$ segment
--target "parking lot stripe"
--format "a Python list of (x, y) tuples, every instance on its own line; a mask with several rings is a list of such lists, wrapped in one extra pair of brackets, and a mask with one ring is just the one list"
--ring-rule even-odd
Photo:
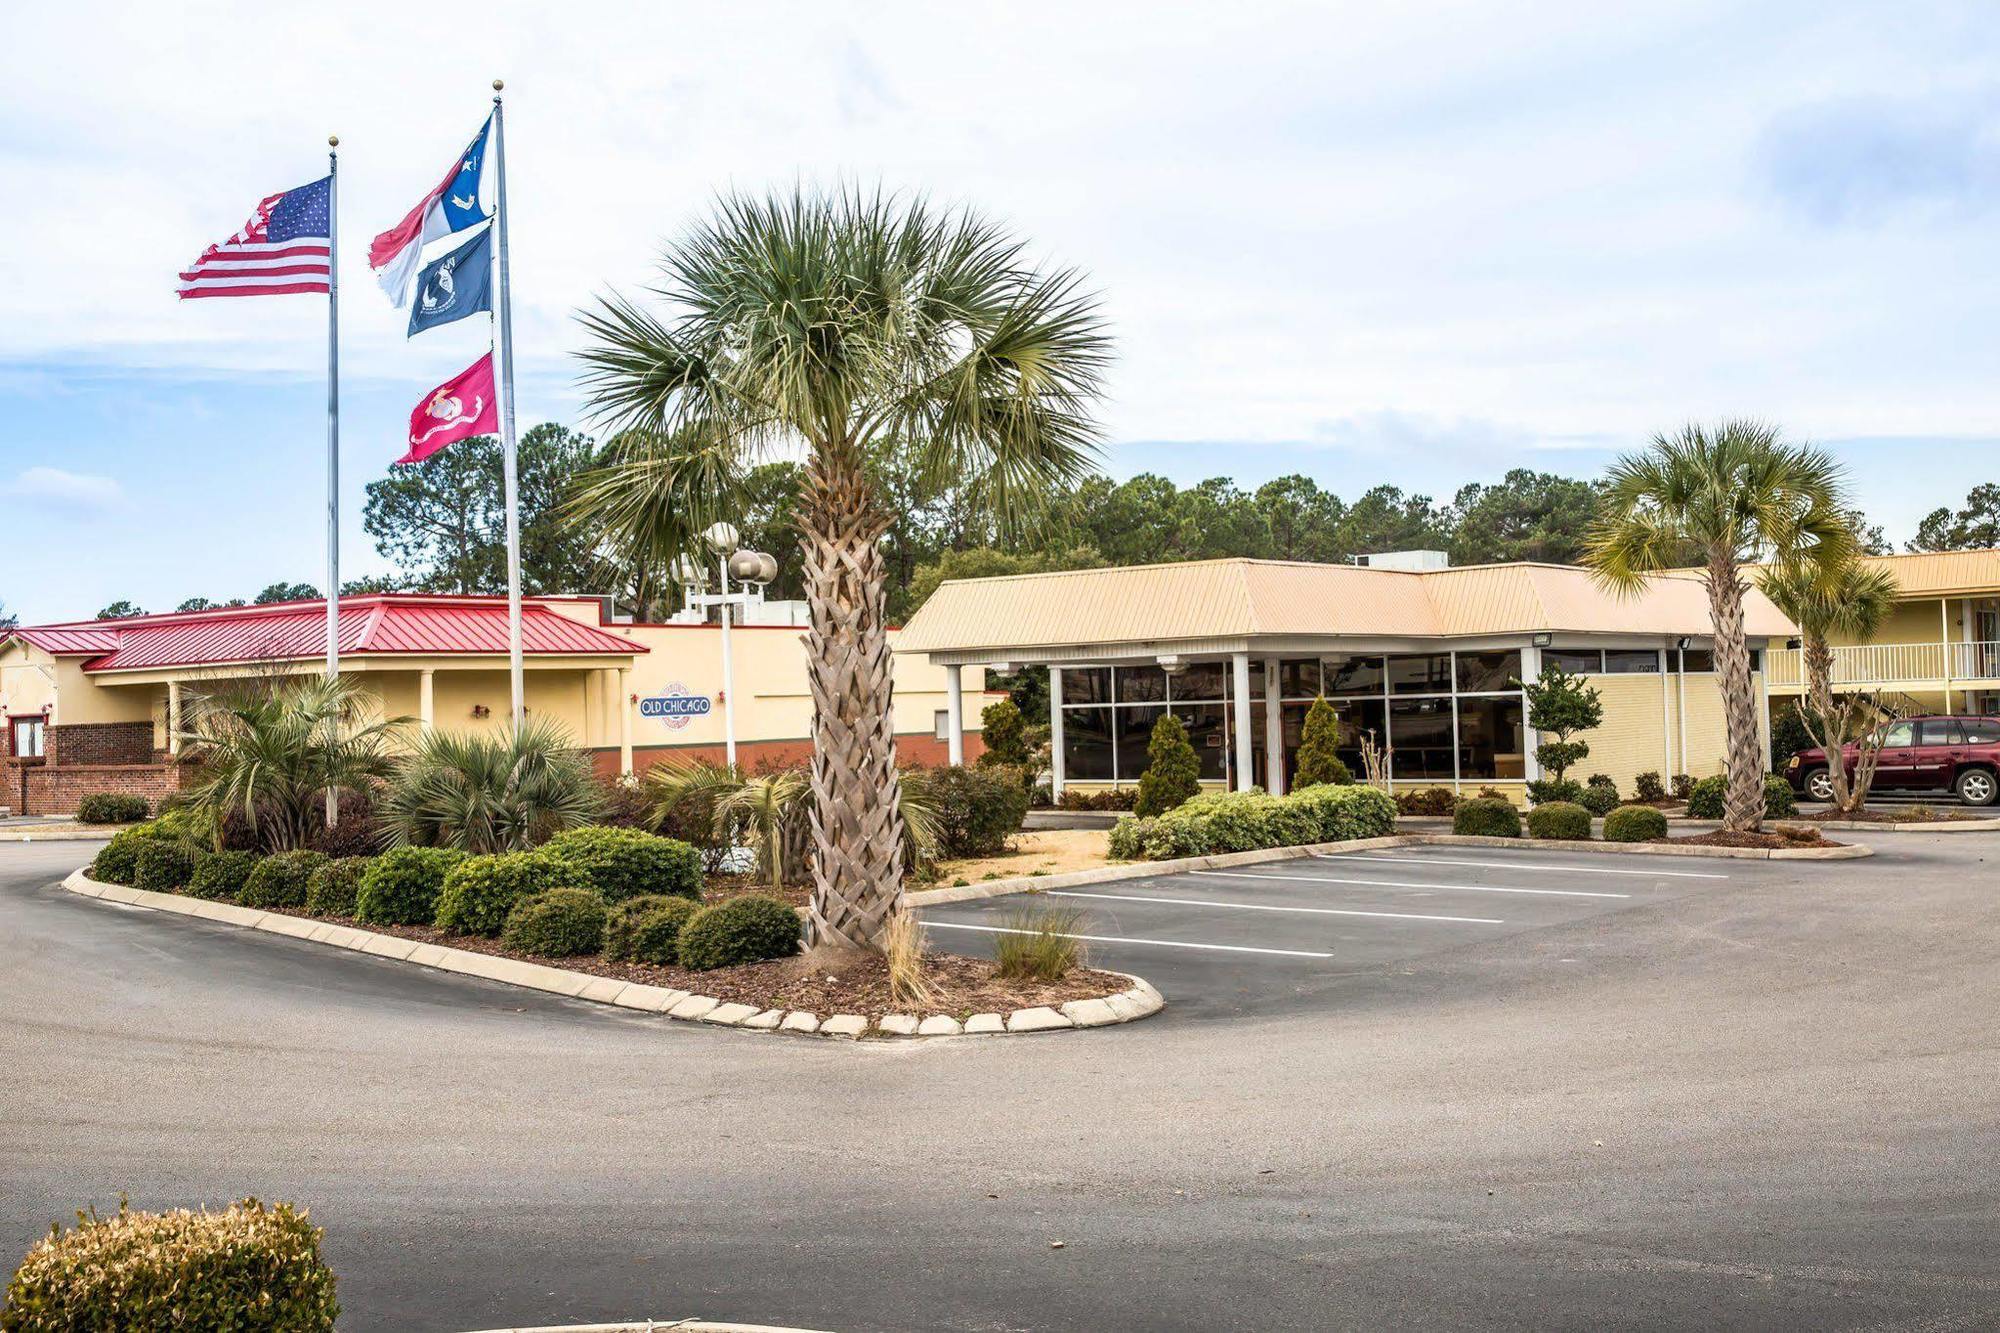
[(1318, 875), (1278, 875), (1235, 872), (1191, 871), (1185, 873), (1194, 875), (1280, 882), (1346, 885), (1424, 890), (1495, 893), (1540, 896), (1556, 896), (1604, 899), (1628, 899), (1630, 894), (1590, 891), (1357, 879)]
[(1361, 862), (1373, 861), (1418, 864), (1439, 864), (1483, 868), (1551, 870), (1565, 872), (1652, 877), (1667, 877), (1713, 879), (1726, 879), (1731, 876), (1719, 873), (1658, 870), (1638, 870), (1523, 861), (1498, 862), (1466, 860), (1424, 856), (1413, 857), (1367, 854), (1335, 854), (1315, 853), (1315, 859), (1334, 861)]
[(1239, 903), (1211, 900), (1195, 900), (1137, 895), (1048, 890), (1045, 896), (1090, 899), (1288, 913), (1312, 914), (1474, 924), (1505, 924), (1502, 919), (1360, 910)]
[[(1123, 944), (1320, 959), (1331, 959), (1334, 954), (1323, 952), (1252, 947), (1126, 937), (1111, 937), (1091, 935), (1058, 933), (1061, 937), (1089, 942)], [(1036, 934), (1041, 932), (1014, 928), (989, 926), (967, 923), (944, 922), (925, 919), (924, 928), (960, 929), (999, 934)]]

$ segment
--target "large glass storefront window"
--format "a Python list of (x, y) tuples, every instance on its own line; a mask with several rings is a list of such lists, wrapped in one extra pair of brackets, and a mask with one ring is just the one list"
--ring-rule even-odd
[(1455, 701), (1458, 717), (1459, 779), (1519, 780), (1525, 777), (1524, 723), (1522, 702), (1517, 694), (1460, 698)]
[(1391, 776), (1401, 779), (1417, 778), (1450, 780), (1454, 775), (1452, 698), (1447, 697), (1392, 700), (1389, 705), (1389, 730), (1392, 744)]
[(1065, 668), (1062, 675), (1064, 776), (1067, 781), (1133, 783), (1144, 773), (1153, 725), (1170, 710), (1187, 727), (1205, 780), (1225, 780), (1229, 753), (1228, 664), (1200, 664), (1171, 675), (1157, 666)]

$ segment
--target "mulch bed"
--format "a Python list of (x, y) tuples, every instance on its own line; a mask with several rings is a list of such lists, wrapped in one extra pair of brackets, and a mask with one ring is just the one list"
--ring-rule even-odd
[(1824, 838), (1817, 829), (1798, 829), (1790, 832), (1775, 831), (1739, 832), (1716, 830), (1699, 834), (1672, 836), (1662, 841), (1675, 844), (1779, 850), (1822, 847), (1833, 848), (1848, 845)]
[(925, 953), (925, 976), (934, 993), (929, 1003), (915, 1005), (892, 998), (884, 959), (871, 955), (843, 955), (833, 959), (805, 955), (706, 971), (609, 961), (600, 955), (545, 957), (506, 949), (498, 939), (450, 934), (434, 927), (369, 924), (338, 916), (316, 918), (303, 910), (265, 909), (431, 944), (537, 963), (598, 976), (686, 991), (768, 1009), (800, 1009), (825, 1017), (838, 1013), (862, 1014), (872, 1020), (888, 1014), (969, 1016), (1101, 997), (1125, 990), (1132, 984), (1122, 976), (1080, 967), (1057, 983), (997, 978), (991, 961), (944, 953)]
[(1798, 820), (1815, 822), (1846, 821), (1892, 824), (1903, 823), (1975, 821), (1994, 818), (1995, 814), (1973, 814), (1958, 810), (1924, 809), (1917, 806), (1903, 809), (1869, 809), (1848, 813), (1825, 811), (1793, 816)]

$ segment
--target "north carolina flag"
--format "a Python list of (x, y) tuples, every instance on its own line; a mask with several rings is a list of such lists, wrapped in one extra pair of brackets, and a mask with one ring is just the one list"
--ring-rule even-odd
[(425, 243), (470, 227), (490, 216), (490, 196), (484, 192), (484, 167), (491, 117), (438, 184), (394, 227), (376, 236), (370, 246), (369, 262), (393, 304), (399, 308), (406, 306)]
[(490, 351), (462, 372), (433, 391), (411, 414), (407, 454), (395, 461), (399, 464), (417, 463), (453, 443), (466, 438), (497, 431), (498, 423), (493, 363)]

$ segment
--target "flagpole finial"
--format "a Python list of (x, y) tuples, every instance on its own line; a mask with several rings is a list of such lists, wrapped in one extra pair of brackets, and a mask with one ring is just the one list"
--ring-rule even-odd
[[(492, 86), (496, 94), (500, 93), (504, 89), (504, 84), (503, 80), (497, 78), (492, 81)], [(500, 99), (496, 96), (496, 101)]]
[(337, 135), (328, 135), (328, 143), (330, 148), (337, 148), (339, 144), (339, 139)]

